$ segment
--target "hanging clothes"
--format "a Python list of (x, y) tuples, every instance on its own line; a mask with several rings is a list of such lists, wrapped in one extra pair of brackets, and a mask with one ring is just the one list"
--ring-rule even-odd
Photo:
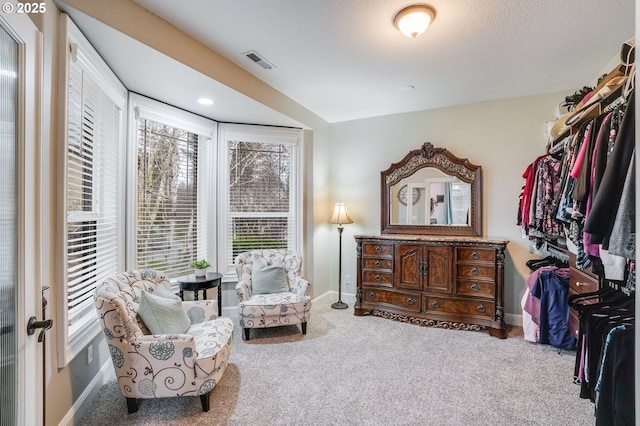
[(580, 397), (590, 400), (595, 403), (596, 425), (618, 426), (635, 424), (634, 352), (635, 320), (635, 299), (611, 288), (604, 288), (596, 292), (570, 296), (568, 304), (578, 312), (580, 322), (574, 371), (574, 379), (580, 386)]
[(635, 259), (635, 243), (636, 239), (635, 230), (635, 148), (630, 161), (629, 168), (622, 191), (619, 205), (614, 223), (611, 232), (609, 244), (609, 253), (616, 255), (630, 259)]
[[(528, 291), (521, 300), (525, 339), (546, 342), (558, 347), (576, 347), (574, 379), (580, 386), (580, 397), (589, 399), (594, 403), (596, 426), (619, 426), (635, 424), (634, 342), (635, 332), (635, 203), (635, 65), (634, 60), (635, 38), (621, 49), (621, 66), (608, 75), (623, 74), (620, 86), (604, 97), (598, 98), (596, 108), (601, 114), (593, 118), (579, 108), (573, 113), (574, 121), (569, 135), (560, 141), (551, 141), (547, 151), (555, 155), (538, 157), (522, 176), (526, 179), (520, 199), (518, 222), (533, 248), (539, 252), (559, 246), (575, 254), (575, 264), (570, 265), (577, 277), (583, 274), (574, 269), (588, 269), (585, 274), (598, 276), (600, 289), (590, 293), (572, 294), (580, 290), (578, 280), (569, 297), (563, 275), (545, 267), (527, 278)], [(549, 183), (545, 169), (550, 163), (556, 168), (559, 187), (556, 200), (547, 198), (544, 192)], [(562, 308), (567, 305), (579, 318), (577, 339), (563, 328), (567, 318)], [(554, 210), (550, 220), (540, 221), (541, 212), (547, 212), (550, 205)], [(595, 95), (593, 91), (586, 95), (578, 105)], [(559, 160), (559, 164), (546, 161), (549, 157)]]
[(626, 176), (629, 170), (630, 162), (635, 145), (635, 95), (633, 92), (627, 104), (625, 113), (603, 176), (601, 184), (598, 190), (589, 216), (586, 221), (584, 230), (592, 235), (592, 242), (601, 243), (604, 248), (608, 248), (610, 235), (616, 216)]
[[(557, 347), (563, 347), (562, 340), (555, 337), (564, 325), (568, 324), (568, 306), (566, 302), (566, 293), (553, 299), (551, 291), (554, 286), (553, 282), (560, 281), (562, 286), (568, 282), (570, 272), (567, 263), (551, 256), (541, 259), (532, 259), (526, 263), (532, 272), (527, 279), (528, 292), (526, 291), (521, 301), (523, 316), (523, 325), (524, 337), (526, 341), (550, 344)], [(558, 341), (562, 342), (557, 346), (555, 345)], [(541, 298), (540, 292), (544, 293)]]
[(538, 298), (540, 302), (539, 323), (540, 334), (538, 339), (539, 343), (547, 344), (560, 349), (575, 349), (576, 343), (576, 339), (572, 334), (568, 326), (569, 322), (569, 309), (567, 301), (569, 282), (569, 269), (563, 269), (561, 270), (549, 270), (541, 272), (531, 291), (531, 295)]

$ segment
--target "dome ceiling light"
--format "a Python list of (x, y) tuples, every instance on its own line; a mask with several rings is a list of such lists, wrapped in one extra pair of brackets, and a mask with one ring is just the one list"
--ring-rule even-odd
[(394, 25), (405, 35), (409, 37), (415, 38), (424, 32), (433, 20), (435, 17), (435, 10), (431, 7), (427, 5), (411, 5), (399, 11), (394, 18)]

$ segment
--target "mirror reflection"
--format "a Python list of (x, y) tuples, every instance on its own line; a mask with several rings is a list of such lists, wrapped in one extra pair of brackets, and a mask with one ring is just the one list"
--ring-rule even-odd
[(466, 226), (470, 225), (471, 185), (462, 181), (456, 177), (450, 176), (434, 168), (424, 168), (417, 171), (412, 175), (401, 180), (390, 188), (390, 223), (396, 225)]
[(460, 158), (444, 148), (434, 146), (426, 141), (420, 149), (412, 150), (401, 160), (381, 172), (381, 229), (383, 234), (412, 234), (423, 235), (478, 236), (482, 235), (482, 190), (481, 167), (470, 162), (465, 158)]

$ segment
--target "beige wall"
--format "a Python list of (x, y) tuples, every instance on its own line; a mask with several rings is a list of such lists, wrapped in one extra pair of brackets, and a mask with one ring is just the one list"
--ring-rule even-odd
[[(554, 109), (564, 97), (564, 93), (544, 95), (481, 103), (338, 123), (331, 126), (331, 156), (329, 167), (331, 177), (332, 197), (346, 203), (355, 223), (345, 226), (343, 237), (343, 275), (350, 275), (353, 283), (356, 271), (354, 234), (380, 233), (380, 172), (401, 159), (411, 150), (420, 148), (424, 142), (430, 142), (482, 166), (483, 180), (483, 236), (509, 239), (505, 269), (505, 309), (508, 320), (513, 320), (512, 314), (519, 314), (519, 300), (523, 293), (528, 270), (524, 264), (532, 255), (516, 224), (516, 214), (519, 195), (523, 181), (521, 176), (527, 165), (544, 152), (546, 145), (543, 134), (543, 123), (552, 117)], [(348, 293), (354, 293), (354, 283), (343, 289)]]

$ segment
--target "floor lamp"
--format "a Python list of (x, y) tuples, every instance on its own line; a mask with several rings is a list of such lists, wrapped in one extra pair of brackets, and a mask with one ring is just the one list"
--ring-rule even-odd
[(332, 304), (331, 307), (335, 309), (344, 309), (349, 308), (347, 304), (342, 302), (341, 297), (341, 285), (342, 275), (341, 268), (342, 234), (344, 227), (341, 225), (353, 223), (353, 221), (348, 214), (347, 209), (344, 203), (338, 202), (336, 204), (332, 215), (328, 222), (334, 224), (338, 224), (339, 240), (339, 278), (338, 282), (339, 286), (339, 290), (338, 301)]

